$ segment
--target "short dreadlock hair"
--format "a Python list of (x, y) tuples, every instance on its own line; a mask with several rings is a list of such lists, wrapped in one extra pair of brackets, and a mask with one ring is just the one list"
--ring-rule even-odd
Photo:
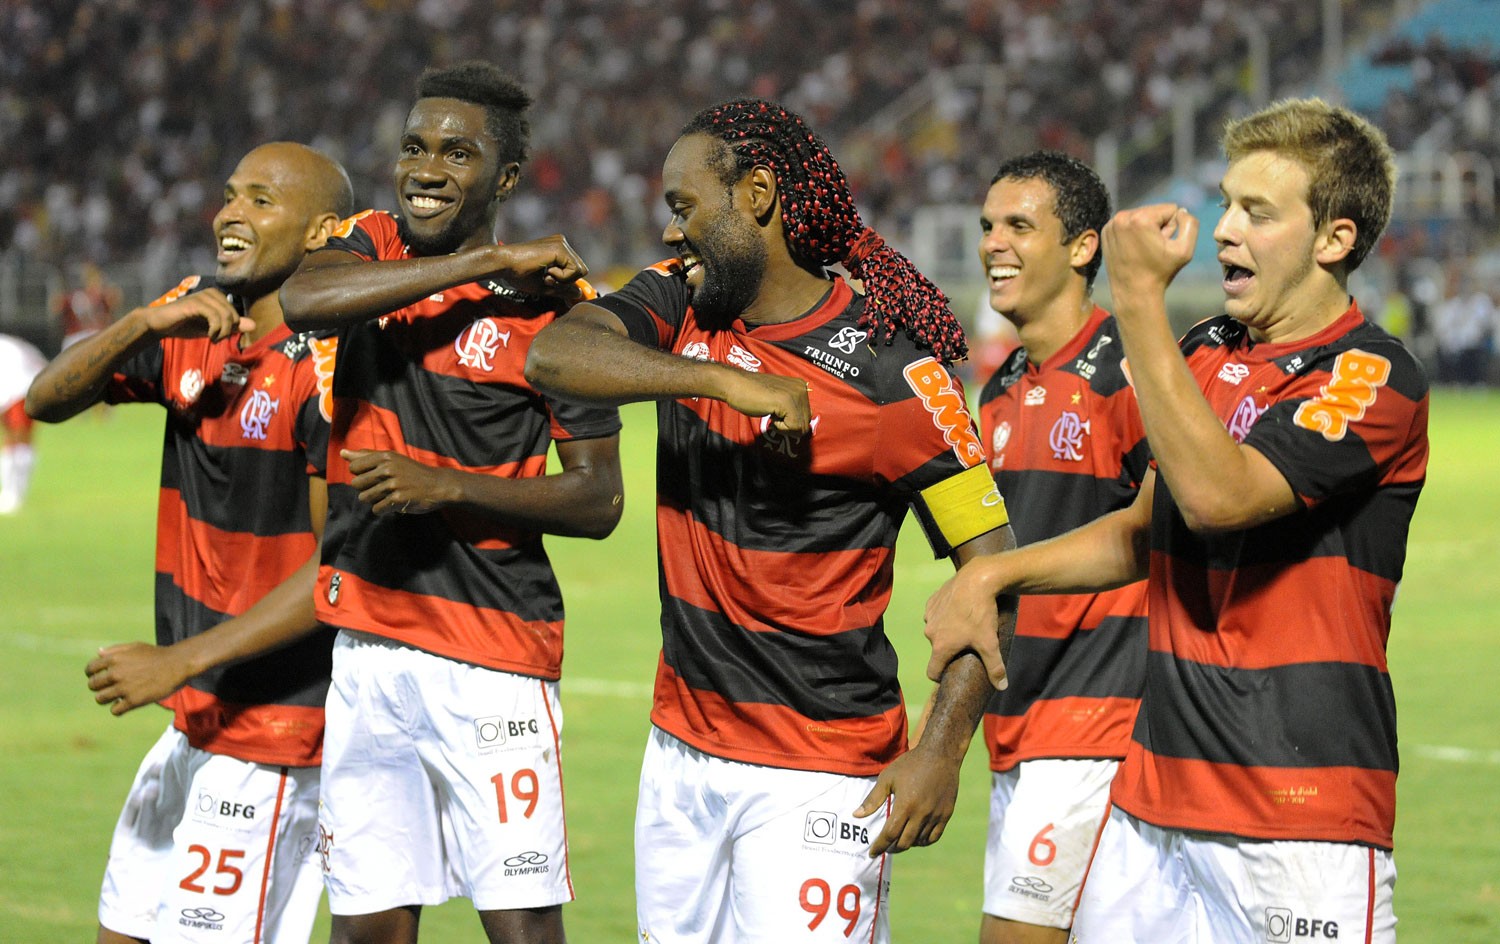
[(800, 263), (813, 266), (841, 264), (864, 285), (868, 301), (860, 323), (889, 344), (898, 328), (941, 360), (952, 363), (968, 353), (964, 333), (944, 293), (862, 221), (843, 172), (823, 141), (808, 128), (802, 117), (774, 103), (756, 98), (728, 102), (703, 110), (685, 125), (680, 135), (707, 134), (726, 143), (724, 161), (715, 169), (726, 185), (736, 182), (757, 165), (769, 168), (776, 178), (784, 234), (792, 255)]
[(417, 98), (451, 98), (482, 106), (486, 112), (485, 130), (500, 144), (500, 163), (523, 162), (528, 156), (530, 128), (525, 113), (532, 103), (532, 98), (519, 81), (491, 63), (480, 60), (469, 60), (447, 68), (430, 68), (423, 72), (416, 85)]
[[(1068, 244), (1090, 229), (1099, 234), (1112, 215), (1109, 192), (1098, 174), (1086, 164), (1062, 152), (1047, 150), (1039, 150), (1004, 161), (992, 180), (991, 185), (1004, 180), (1021, 180), (1040, 179), (1050, 187), (1053, 193), (1053, 212), (1063, 227), (1063, 243)], [(1102, 242), (1092, 258), (1083, 268), (1087, 286), (1091, 290), (1103, 260)]]

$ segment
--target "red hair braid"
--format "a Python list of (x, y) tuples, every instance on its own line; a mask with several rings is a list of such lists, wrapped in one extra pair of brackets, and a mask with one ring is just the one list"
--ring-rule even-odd
[(784, 234), (794, 258), (820, 267), (840, 263), (865, 286), (866, 304), (860, 323), (889, 344), (898, 329), (948, 364), (967, 355), (965, 335), (944, 293), (862, 221), (843, 172), (826, 145), (797, 114), (765, 100), (735, 100), (702, 111), (682, 129), (682, 135), (701, 133), (716, 137), (728, 144), (734, 165), (722, 169), (726, 183), (733, 183), (758, 164), (768, 167), (776, 177)]

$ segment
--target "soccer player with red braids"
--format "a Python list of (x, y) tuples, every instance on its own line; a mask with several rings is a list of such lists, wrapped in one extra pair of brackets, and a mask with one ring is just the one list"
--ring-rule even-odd
[(927, 610), (936, 667), (947, 652), (991, 643), (998, 594), (1086, 592), (1148, 578), (1148, 648), (1145, 686), (1133, 736), (1110, 791), (1113, 808), (1083, 886), (1072, 932), (1084, 944), (1125, 941), (1276, 941), (1313, 936), (1389, 944), (1395, 940), (1393, 836), (1397, 763), (1395, 705), (1385, 654), (1393, 603), (1404, 566), (1407, 534), (1428, 465), (1428, 384), (1418, 364), (1400, 343), (1366, 318), (1347, 292), (1349, 275), (1370, 252), (1390, 216), (1396, 175), (1393, 155), (1381, 131), (1348, 110), (1308, 99), (1285, 101), (1228, 124), (1221, 215), (1213, 233), (1223, 274), (1226, 313), (1198, 324), (1177, 344), (1166, 318), (1165, 288), (1194, 253), (1198, 221), (1178, 206), (1156, 205), (1116, 214), (1102, 240), (1116, 317), (1155, 466), (1132, 505), (1050, 540), (974, 562), (933, 595)]
[[(961, 653), (946, 667), (921, 745), (907, 751), (907, 718), (883, 617), (891, 592), (894, 542), (909, 508), (915, 510), (937, 553), (959, 561), (1014, 545), (962, 392), (946, 365), (964, 354), (963, 334), (941, 292), (860, 220), (838, 163), (800, 117), (768, 101), (745, 100), (709, 108), (688, 123), (663, 164), (664, 195), (672, 215), (662, 239), (677, 255), (647, 269), (617, 292), (578, 306), (536, 337), (526, 374), (542, 390), (600, 405), (647, 400), (658, 402), (658, 528), (663, 642), (636, 820), (637, 912), (643, 942), (888, 940), (889, 853), (937, 841), (954, 807), (958, 769), (993, 686), (984, 663)], [(864, 285), (862, 293), (825, 267), (840, 263)]]

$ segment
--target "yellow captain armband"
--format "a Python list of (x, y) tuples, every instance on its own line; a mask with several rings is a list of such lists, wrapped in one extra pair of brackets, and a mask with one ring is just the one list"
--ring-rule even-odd
[(978, 464), (923, 490), (913, 506), (922, 524), (937, 557), (949, 556), (955, 548), (983, 534), (1007, 524), (1009, 520), (1005, 503), (985, 464)]

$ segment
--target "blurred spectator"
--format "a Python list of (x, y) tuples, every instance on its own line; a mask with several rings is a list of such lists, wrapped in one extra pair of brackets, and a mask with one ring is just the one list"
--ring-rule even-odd
[(79, 266), (79, 277), (76, 285), (61, 292), (53, 302), (53, 311), (62, 327), (63, 333), (62, 347), (67, 347), (109, 325), (120, 305), (121, 291), (106, 279), (101, 270), (93, 264), (85, 262)]
[(24, 399), (31, 382), (48, 363), (40, 351), (23, 339), (0, 333), (0, 515), (16, 514), (23, 505), (29, 488), (34, 458), (32, 439), (33, 422), (24, 409)]
[(1476, 386), (1487, 382), (1497, 326), (1495, 301), (1488, 292), (1482, 289), (1469, 274), (1454, 263), (1449, 274), (1449, 292), (1437, 309), (1435, 317), (1439, 352), (1439, 381), (1466, 386)]

